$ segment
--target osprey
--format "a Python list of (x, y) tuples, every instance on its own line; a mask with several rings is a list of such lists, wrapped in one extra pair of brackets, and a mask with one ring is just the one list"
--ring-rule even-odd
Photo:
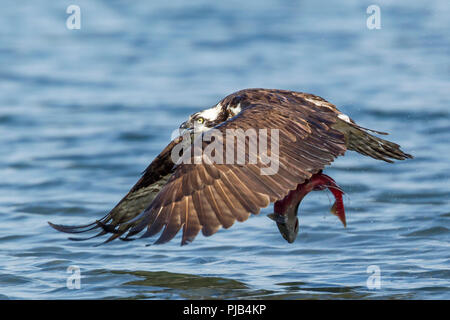
[[(168, 242), (182, 229), (181, 245), (191, 242), (201, 230), (205, 237), (214, 234), (220, 227), (229, 228), (236, 221), (245, 221), (251, 213), (258, 214), (261, 209), (274, 202), (274, 213), (269, 215), (276, 223), (281, 234), (290, 244), (294, 241), (299, 230), (297, 214), (299, 204), (309, 191), (330, 189), (336, 200), (331, 210), (346, 226), (344, 206), (342, 200), (343, 191), (332, 178), (322, 173), (323, 169), (337, 157), (343, 155), (348, 149), (376, 159), (392, 163), (392, 159), (402, 160), (413, 157), (403, 152), (398, 144), (376, 137), (370, 133), (387, 134), (359, 126), (348, 116), (342, 113), (331, 103), (316, 95), (276, 89), (245, 89), (229, 95), (211, 108), (193, 114), (179, 127), (182, 131), (202, 137), (213, 129), (224, 134), (220, 140), (228, 147), (229, 138), (225, 133), (232, 129), (277, 129), (278, 167), (274, 174), (261, 174), (262, 162), (241, 164), (231, 163), (173, 162), (172, 151), (183, 143), (182, 136), (175, 138), (148, 166), (139, 180), (124, 197), (106, 216), (90, 224), (78, 226), (68, 226), (49, 223), (54, 229), (68, 233), (82, 233), (98, 229), (99, 233), (87, 238), (69, 238), (73, 240), (83, 240), (110, 234), (105, 243), (116, 239), (133, 240), (132, 236), (146, 229), (140, 237), (145, 238), (160, 234), (155, 244)], [(195, 139), (187, 144), (188, 150), (182, 152), (188, 160), (195, 160), (191, 152), (195, 143)], [(245, 160), (251, 156), (251, 139), (245, 139)], [(205, 151), (213, 142), (201, 140), (200, 148)]]

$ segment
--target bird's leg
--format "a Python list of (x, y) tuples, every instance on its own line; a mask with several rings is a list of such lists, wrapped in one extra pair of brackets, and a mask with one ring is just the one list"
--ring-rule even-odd
[[(298, 231), (297, 211), (300, 203), (307, 194), (312, 191), (318, 191), (326, 189), (329, 189), (336, 199), (331, 209), (331, 213), (338, 217), (345, 227), (346, 225), (345, 211), (343, 203), (342, 196), (344, 193), (332, 178), (320, 172), (315, 174), (307, 181), (302, 184), (299, 184), (295, 190), (290, 191), (286, 197), (274, 203), (274, 214), (270, 215), (269, 217), (276, 221), (282, 235), (286, 238), (285, 233), (289, 234), (295, 231), (295, 236)], [(288, 237), (291, 239), (292, 235)]]

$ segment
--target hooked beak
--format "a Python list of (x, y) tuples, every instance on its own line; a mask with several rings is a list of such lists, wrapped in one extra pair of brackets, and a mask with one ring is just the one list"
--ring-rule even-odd
[(179, 132), (180, 136), (182, 136), (186, 133), (192, 131), (192, 129), (188, 121), (186, 121), (182, 123), (179, 128)]
[(180, 126), (179, 129), (187, 129), (188, 127), (187, 121), (183, 122)]

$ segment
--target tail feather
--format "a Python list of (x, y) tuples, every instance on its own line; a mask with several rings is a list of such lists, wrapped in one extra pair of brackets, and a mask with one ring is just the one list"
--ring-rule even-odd
[(335, 128), (345, 134), (347, 142), (347, 148), (372, 158), (385, 161), (393, 164), (393, 159), (398, 160), (412, 159), (413, 156), (402, 151), (399, 145), (390, 141), (377, 137), (369, 133), (368, 131), (380, 134), (387, 134), (381, 132), (361, 127), (355, 123), (345, 121), (338, 119)]
[(393, 161), (390, 159), (402, 160), (409, 159), (413, 158), (413, 156), (402, 151), (399, 145), (395, 143), (376, 137), (362, 130), (358, 129), (350, 132), (348, 143), (348, 147), (349, 149), (363, 154), (371, 157), (377, 159), (392, 163)]

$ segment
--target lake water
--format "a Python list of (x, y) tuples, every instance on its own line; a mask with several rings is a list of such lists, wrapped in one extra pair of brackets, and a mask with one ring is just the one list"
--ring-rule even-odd
[[(132, 1), (29, 1), (2, 1), (0, 23), (0, 299), (71, 299), (136, 298), (157, 299), (250, 298), (289, 299), (322, 298), (449, 299), (450, 271), (450, 62), (450, 7), (448, 1), (376, 1), (381, 9), (381, 29), (369, 30), (366, 25), (368, 1)], [(163, 246), (145, 246), (151, 241), (115, 242), (95, 248), (99, 240), (73, 243), (46, 223), (81, 224), (102, 217), (130, 188), (147, 165), (169, 141), (171, 132), (192, 113), (212, 105), (231, 92), (250, 87), (280, 88), (313, 93), (324, 97), (365, 127), (391, 132), (390, 138), (416, 159), (390, 165), (350, 152), (324, 171), (346, 190), (347, 229), (329, 211), (334, 199), (326, 192), (311, 193), (300, 207), (300, 233), (295, 243), (289, 245), (281, 237), (273, 221), (266, 217), (272, 207), (207, 239), (200, 234), (191, 245), (179, 247), (180, 236)], [(66, 29), (67, 7), (72, 3), (81, 7), (81, 30)], [(69, 266), (80, 268), (81, 289), (70, 289), (66, 286)], [(380, 288), (367, 287), (368, 270), (379, 270)]]

